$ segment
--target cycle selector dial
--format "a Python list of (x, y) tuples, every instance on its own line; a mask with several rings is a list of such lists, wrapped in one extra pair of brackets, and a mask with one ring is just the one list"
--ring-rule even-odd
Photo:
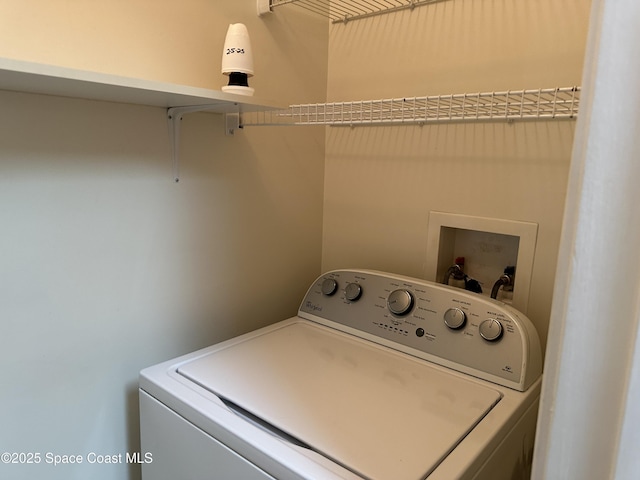
[(327, 278), (322, 282), (321, 289), (323, 295), (328, 296), (335, 294), (338, 289), (338, 284), (335, 280), (331, 278)]
[(479, 328), (479, 332), (482, 337), (486, 340), (492, 342), (499, 340), (503, 334), (503, 329), (502, 325), (498, 320), (491, 318), (485, 320), (480, 324)]
[(387, 302), (388, 309), (395, 315), (404, 315), (408, 313), (412, 309), (414, 301), (413, 296), (408, 290), (404, 289), (398, 289), (393, 291), (392, 291), (388, 297)]
[(458, 308), (449, 308), (444, 315), (444, 321), (447, 327), (456, 330), (461, 328), (465, 325), (466, 321), (466, 315), (462, 309)]
[(345, 289), (345, 297), (348, 301), (355, 302), (361, 297), (362, 293), (362, 288), (359, 284), (355, 283), (349, 283)]

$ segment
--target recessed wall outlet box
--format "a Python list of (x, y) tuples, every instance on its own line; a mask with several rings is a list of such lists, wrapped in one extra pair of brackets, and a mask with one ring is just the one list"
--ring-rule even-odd
[(465, 273), (479, 282), (482, 287), (482, 295), (490, 296), (492, 288), (508, 266), (515, 266), (515, 279), (512, 292), (500, 288), (497, 299), (509, 303), (515, 308), (526, 314), (527, 311), (538, 227), (536, 223), (463, 215), (431, 211), (429, 217), (425, 279), (441, 283), (445, 274), (457, 257), (465, 257)]

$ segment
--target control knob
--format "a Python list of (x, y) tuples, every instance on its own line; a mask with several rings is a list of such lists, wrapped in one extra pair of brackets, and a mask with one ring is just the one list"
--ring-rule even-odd
[(444, 321), (447, 327), (454, 330), (462, 328), (466, 322), (466, 316), (463, 310), (459, 308), (449, 308), (444, 315)]
[(327, 278), (322, 282), (321, 289), (322, 293), (327, 296), (331, 296), (332, 295), (337, 291), (338, 287), (337, 281), (331, 278)]
[(406, 314), (410, 311), (413, 306), (413, 296), (408, 290), (404, 289), (398, 289), (391, 292), (387, 300), (387, 304), (388, 308), (393, 314), (398, 315), (402, 315)]
[(486, 340), (491, 342), (499, 340), (502, 336), (503, 332), (503, 328), (501, 323), (498, 320), (491, 318), (485, 320), (480, 324), (479, 328), (479, 332), (482, 337)]
[(349, 301), (355, 302), (361, 297), (362, 293), (362, 288), (359, 284), (355, 283), (349, 283), (345, 289), (345, 298)]

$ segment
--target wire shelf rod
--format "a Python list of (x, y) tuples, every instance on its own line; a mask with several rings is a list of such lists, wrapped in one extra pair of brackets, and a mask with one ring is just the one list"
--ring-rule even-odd
[[(388, 13), (404, 10), (435, 3), (446, 0), (399, 0), (384, 2), (375, 2), (377, 5), (363, 5), (368, 2), (361, 0), (352, 0), (350, 3), (355, 3), (361, 8), (360, 13), (352, 15), (338, 16), (334, 15), (330, 16), (331, 23), (346, 23), (353, 20), (361, 19)], [(344, 3), (348, 3), (348, 0), (341, 0)], [(340, 3), (340, 0), (335, 0), (335, 3)], [(332, 1), (332, 9), (334, 3)]]
[(521, 120), (577, 118), (578, 112), (580, 87), (557, 88), (496, 92), (452, 94), (432, 96), (339, 102), (290, 105), (288, 109), (272, 112), (263, 112), (258, 115), (248, 114), (243, 117), (243, 125), (273, 125), (277, 124), (300, 125), (359, 125), (407, 123), (408, 124), (438, 122)]
[(294, 4), (294, 5), (309, 11), (316, 14), (327, 17), (330, 15), (330, 5), (329, 0), (295, 0), (292, 2), (287, 2)]
[(417, 7), (443, 1), (446, 0), (270, 0), (270, 9), (286, 5), (295, 5), (309, 11), (326, 17), (333, 23), (346, 23), (350, 21), (373, 16)]
[(366, 12), (367, 10), (361, 7), (356, 4), (353, 5), (349, 3), (343, 2), (340, 3), (333, 1), (330, 6), (330, 11), (329, 18), (332, 20), (348, 18), (353, 18), (358, 16)]

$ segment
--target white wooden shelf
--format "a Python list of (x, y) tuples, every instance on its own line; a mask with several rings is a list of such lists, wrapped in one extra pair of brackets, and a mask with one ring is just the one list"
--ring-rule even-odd
[(160, 107), (206, 106), (208, 111), (219, 113), (254, 111), (282, 108), (274, 103), (247, 96), (231, 94), (214, 90), (119, 76), (4, 58), (0, 58), (0, 90), (31, 93)]
[(180, 122), (184, 114), (201, 111), (225, 114), (225, 130), (231, 134), (239, 125), (240, 115), (250, 112), (266, 111), (283, 108), (275, 103), (247, 96), (188, 86), (139, 79), (4, 58), (0, 58), (0, 90), (122, 103), (167, 108), (173, 163), (174, 180), (178, 181)]

